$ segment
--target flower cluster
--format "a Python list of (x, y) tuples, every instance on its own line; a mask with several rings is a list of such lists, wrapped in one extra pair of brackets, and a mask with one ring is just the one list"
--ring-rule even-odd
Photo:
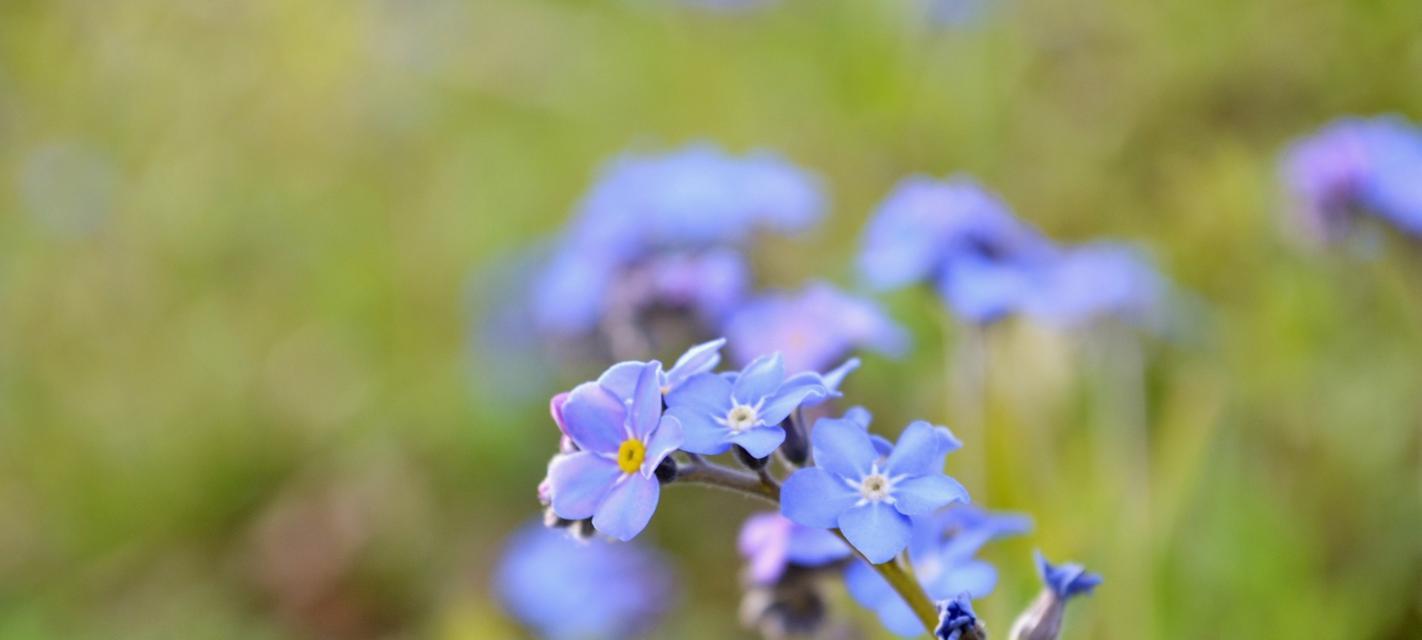
[[(974, 556), (985, 543), (1002, 536), (1024, 533), (1032, 526), (1025, 516), (991, 513), (969, 505), (967, 489), (943, 472), (948, 455), (963, 445), (947, 428), (919, 420), (905, 427), (894, 442), (870, 432), (871, 416), (863, 407), (851, 407), (839, 417), (822, 417), (810, 424), (803, 409), (838, 399), (845, 376), (859, 364), (851, 359), (828, 373), (811, 370), (789, 374), (781, 353), (761, 354), (740, 370), (717, 371), (726, 340), (720, 339), (693, 346), (668, 370), (657, 361), (617, 363), (597, 378), (553, 397), (549, 408), (563, 438), (538, 492), (551, 526), (628, 541), (643, 531), (656, 511), (664, 484), (704, 484), (732, 490), (779, 504), (778, 512), (754, 515), (742, 528), (738, 546), (748, 562), (742, 619), (769, 636), (814, 632), (828, 615), (818, 587), (824, 578), (841, 578), (855, 600), (875, 612), (887, 628), (906, 637), (932, 632), (947, 638), (975, 638), (982, 630), (969, 601), (992, 591), (997, 570)], [(1096, 584), (1068, 568), (1042, 570), (1060, 600)], [(703, 458), (731, 453), (743, 470)], [(794, 442), (808, 442), (807, 451), (791, 452)]]
[(1422, 130), (1399, 117), (1386, 116), (1367, 119), (1347, 118), (1329, 125), (1315, 134), (1293, 144), (1283, 158), (1281, 171), (1284, 184), (1293, 202), (1293, 211), (1299, 223), (1312, 238), (1321, 242), (1335, 241), (1349, 234), (1364, 215), (1369, 215), (1411, 235), (1422, 235)]
[(1077, 327), (1104, 316), (1151, 329), (1155, 323), (1166, 291), (1165, 282), (1141, 251), (1121, 244), (1099, 242), (1078, 246), (1061, 246), (1053, 243), (1032, 226), (1016, 218), (1006, 203), (967, 177), (958, 176), (942, 181), (920, 176), (903, 180), (879, 207), (865, 231), (858, 269), (870, 286), (884, 291), (920, 283), (932, 286), (956, 315), (973, 324), (987, 324), (1018, 313), (1052, 326)]

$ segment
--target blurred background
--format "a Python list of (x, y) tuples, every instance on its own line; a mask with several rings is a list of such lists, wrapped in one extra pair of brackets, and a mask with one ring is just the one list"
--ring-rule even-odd
[[(1370, 254), (1309, 249), (1283, 223), (1277, 158), (1289, 142), (1344, 114), (1422, 113), (1422, 4), (1390, 1), (954, 2), (940, 13), (917, 0), (743, 2), (472, 0), (96, 2), (11, 0), (0, 5), (0, 638), (520, 638), (528, 633), (501, 609), (490, 582), (507, 537), (540, 513), (534, 490), (557, 443), (546, 400), (609, 364), (595, 359), (549, 370), (488, 353), (479, 324), (505, 300), (490, 294), (525, 249), (558, 232), (606, 159), (626, 149), (711, 140), (735, 152), (768, 147), (824, 179), (828, 214), (810, 233), (762, 244), (749, 254), (760, 287), (796, 287), (809, 277), (850, 285), (864, 220), (902, 176), (970, 172), (1051, 237), (1070, 243), (1108, 236), (1145, 246), (1187, 301), (1172, 335), (1139, 340), (1140, 389), (1129, 390), (1078, 343), (1012, 322), (990, 335), (983, 435), (949, 460), (979, 469), (977, 503), (1032, 514), (1036, 531), (987, 548), (1003, 579), (978, 609), (998, 636), (1039, 588), (1029, 551), (1082, 561), (1107, 583), (1069, 611), (1067, 638), (1212, 637), (1419, 638), (1422, 618), (1422, 248), (1397, 238)], [(660, 549), (679, 575), (679, 603), (653, 637), (738, 638), (735, 531), (760, 506), (726, 494), (671, 488), (641, 542)], [(954, 424), (951, 358), (965, 339), (932, 296), (903, 291), (880, 299), (914, 339), (902, 360), (868, 355), (845, 389), (890, 436), (913, 418)], [(1132, 440), (1108, 437), (1133, 401), (1145, 426)], [(837, 594), (835, 605), (879, 638), (873, 617)]]

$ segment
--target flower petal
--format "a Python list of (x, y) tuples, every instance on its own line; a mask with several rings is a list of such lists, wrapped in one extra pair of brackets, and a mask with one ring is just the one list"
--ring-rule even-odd
[(637, 361), (626, 361), (614, 365), (604, 372), (597, 380), (598, 384), (624, 401), (633, 398), (637, 381), (645, 364)]
[(883, 625), (897, 635), (908, 637), (920, 637), (927, 631), (907, 604), (877, 572), (866, 563), (860, 561), (852, 563), (845, 569), (844, 578), (846, 587), (852, 597), (861, 604), (875, 611)]
[(858, 499), (858, 494), (847, 486), (842, 479), (820, 468), (812, 467), (798, 470), (789, 476), (781, 488), (781, 512), (790, 520), (806, 526), (827, 529), (837, 526), (839, 514), (852, 506)]
[(839, 527), (851, 544), (871, 562), (877, 564), (888, 562), (907, 545), (911, 532), (910, 518), (899, 513), (892, 507), (882, 502), (872, 502), (859, 506), (854, 506), (840, 514), (838, 518)]
[(924, 421), (915, 421), (908, 426), (900, 436), (885, 465), (884, 472), (892, 477), (900, 475), (918, 476), (933, 473), (942, 473), (942, 468), (933, 469), (933, 463), (939, 459), (939, 437), (932, 425)]
[(991, 593), (996, 584), (998, 576), (996, 569), (989, 563), (978, 560), (969, 560), (944, 572), (934, 580), (924, 585), (930, 597), (936, 600), (948, 599), (963, 593), (968, 593), (973, 598), (981, 598)]
[(941, 474), (931, 474), (906, 479), (896, 484), (893, 490), (893, 496), (896, 500), (894, 507), (901, 513), (908, 516), (928, 514), (954, 501), (967, 503), (970, 499), (966, 490), (957, 480)]
[(753, 404), (773, 394), (781, 385), (785, 378), (783, 359), (779, 353), (759, 357), (744, 368), (736, 379), (732, 392), (732, 397), (742, 404)]
[(605, 495), (621, 473), (615, 462), (591, 452), (583, 451), (560, 456), (551, 464), (548, 473), (552, 496), (552, 507), (559, 517), (570, 520), (578, 520), (592, 516)]
[(809, 404), (810, 399), (815, 399), (828, 397), (834, 393), (822, 385), (817, 383), (811, 384), (802, 384), (787, 388), (782, 386), (766, 404), (759, 413), (759, 417), (767, 424), (778, 424), (786, 418), (790, 413), (803, 404)]
[(708, 415), (723, 416), (731, 407), (731, 397), (732, 383), (719, 375), (711, 373), (703, 373), (692, 377), (668, 394), (666, 400), (668, 407), (693, 409)]
[(609, 491), (593, 517), (593, 526), (600, 532), (623, 541), (629, 541), (645, 528), (656, 508), (659, 498), (659, 481), (655, 478), (645, 477), (639, 474), (632, 474), (625, 477)]
[(748, 560), (751, 579), (755, 584), (769, 584), (778, 579), (783, 572), (786, 564), (787, 545), (789, 538), (787, 531), (793, 524), (778, 514), (770, 513), (762, 513), (751, 516), (744, 524), (738, 537), (738, 551)]
[(730, 429), (717, 423), (709, 416), (692, 407), (673, 407), (667, 411), (666, 415), (676, 420), (682, 428), (683, 439), (679, 448), (690, 453), (713, 455), (723, 453), (729, 449), (728, 437)]
[(580, 384), (571, 392), (562, 409), (563, 416), (568, 435), (581, 449), (602, 453), (614, 454), (627, 436), (625, 425), (626, 417), (626, 408), (622, 400), (595, 382)]
[(818, 566), (850, 556), (852, 552), (846, 543), (831, 531), (796, 524), (791, 526), (788, 537), (789, 545), (787, 557), (790, 561), (803, 566)]
[(633, 437), (645, 439), (657, 426), (662, 414), (662, 395), (660, 391), (661, 379), (661, 365), (658, 361), (645, 363), (640, 372), (632, 399), (630, 423)]
[(680, 386), (695, 375), (713, 370), (721, 361), (720, 349), (726, 344), (726, 338), (719, 338), (692, 347), (686, 351), (666, 373), (665, 378), (665, 385), (673, 390)]
[(811, 433), (812, 449), (816, 465), (842, 477), (857, 480), (868, 474), (877, 456), (867, 431), (852, 422), (842, 419), (820, 418)]
[(733, 435), (729, 438), (730, 442), (740, 446), (753, 457), (758, 459), (765, 458), (775, 451), (785, 439), (786, 435), (784, 429), (778, 425), (772, 426), (765, 426), (752, 428)]
[(646, 448), (642, 471), (644, 475), (650, 476), (666, 456), (682, 446), (684, 435), (682, 424), (673, 416), (667, 415), (662, 417), (660, 423), (645, 444)]

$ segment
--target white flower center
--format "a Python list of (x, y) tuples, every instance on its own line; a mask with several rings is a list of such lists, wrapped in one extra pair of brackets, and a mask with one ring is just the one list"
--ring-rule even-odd
[(896, 502), (893, 493), (895, 484), (905, 477), (892, 478), (881, 472), (876, 461), (868, 473), (857, 482), (845, 478), (847, 484), (861, 495), (855, 506), (861, 506), (865, 504), (883, 502), (891, 505)]
[(733, 400), (733, 405), (724, 418), (717, 419), (719, 422), (734, 432), (742, 432), (753, 427), (760, 426), (762, 422), (759, 416), (759, 411), (764, 401), (763, 399), (754, 405), (739, 404)]

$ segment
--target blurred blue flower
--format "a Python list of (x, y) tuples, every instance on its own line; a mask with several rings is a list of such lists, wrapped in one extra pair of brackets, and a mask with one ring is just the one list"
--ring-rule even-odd
[(971, 600), (965, 593), (941, 603), (939, 607), (940, 615), (939, 624), (934, 631), (935, 637), (941, 640), (963, 640), (977, 633), (979, 637), (983, 636), (977, 617), (971, 605)]
[(1058, 566), (1051, 565), (1038, 550), (1035, 557), (1044, 588), (1029, 608), (1018, 617), (1008, 636), (1014, 640), (1054, 640), (1059, 636), (1066, 604), (1072, 596), (1088, 594), (1103, 581), (1098, 574), (1089, 573), (1080, 565), (1070, 563)]
[(1411, 234), (1422, 234), (1422, 130), (1400, 117), (1384, 116), (1371, 118), (1346, 118), (1330, 124), (1317, 133), (1294, 144), (1286, 151), (1282, 163), (1282, 179), (1293, 201), (1295, 217), (1310, 236), (1321, 242), (1338, 240), (1352, 230), (1361, 214), (1370, 213)]
[[(701, 143), (660, 155), (623, 154), (608, 164), (581, 203), (549, 262), (533, 284), (532, 297), (535, 318), (545, 331), (566, 334), (585, 332), (593, 328), (611, 304), (663, 302), (671, 306), (690, 306), (713, 321), (741, 296), (749, 279), (743, 258), (736, 250), (758, 230), (792, 234), (816, 223), (826, 206), (819, 179), (770, 152), (757, 151), (741, 156), (733, 156), (713, 145)], [(632, 285), (619, 283), (630, 277)]]
[(532, 523), (520, 529), (510, 539), (495, 573), (494, 588), (504, 608), (538, 636), (555, 640), (607, 639), (637, 637), (650, 632), (676, 599), (676, 582), (660, 556), (637, 545), (573, 540), (563, 532)]
[(1050, 242), (1033, 228), (1014, 217), (1005, 203), (967, 177), (954, 177), (944, 181), (918, 176), (903, 180), (879, 207), (867, 227), (858, 267), (868, 283), (878, 289), (892, 289), (918, 283), (933, 285), (953, 311), (970, 322), (989, 323), (1017, 310), (1025, 296), (1029, 294), (1035, 272), (1054, 257), (1055, 251)]
[(1033, 288), (1034, 292), (1024, 300), (1025, 312), (1043, 324), (1061, 327), (1080, 327), (1093, 321), (1108, 317), (1143, 328), (1159, 328), (1164, 320), (1162, 316), (1167, 284), (1144, 253), (1132, 247), (1114, 243), (1096, 242), (1065, 249), (1050, 266), (1039, 271)]
[(825, 397), (833, 392), (806, 374), (786, 379), (783, 358), (777, 353), (757, 358), (734, 376), (705, 373), (694, 376), (667, 396), (668, 415), (680, 421), (685, 431), (685, 441), (680, 448), (692, 453), (713, 455), (726, 452), (734, 443), (756, 458), (765, 458), (784, 442), (785, 432), (780, 423), (807, 399)]
[[(989, 512), (970, 505), (955, 505), (946, 509), (913, 518), (912, 536), (908, 546), (910, 563), (925, 592), (935, 601), (950, 599), (964, 593), (976, 599), (989, 595), (996, 585), (997, 571), (992, 565), (975, 557), (983, 545), (998, 538), (1025, 533), (1031, 529), (1031, 520), (1024, 515)], [(922, 624), (906, 603), (877, 572), (862, 562), (850, 565), (845, 571), (845, 584), (851, 595), (862, 605), (875, 611), (886, 628), (902, 636), (914, 636), (923, 634)]]
[(784, 358), (786, 369), (792, 372), (820, 370), (840, 361), (856, 349), (865, 348), (895, 356), (903, 354), (908, 341), (906, 331), (891, 319), (872, 301), (847, 295), (827, 283), (817, 282), (796, 293), (769, 293), (744, 304), (730, 316), (725, 329), (733, 352), (743, 363), (761, 354), (779, 351)]
[(888, 561), (908, 545), (913, 531), (910, 516), (924, 515), (954, 501), (967, 501), (968, 495), (961, 485), (933, 465), (942, 460), (942, 442), (936, 429), (927, 422), (915, 422), (906, 428), (891, 452), (882, 461), (866, 429), (852, 420), (821, 418), (810, 433), (815, 466), (794, 472), (782, 486), (782, 512), (791, 520), (810, 527), (839, 528), (851, 544), (874, 564)]
[(593, 526), (602, 533), (626, 541), (641, 532), (655, 510), (659, 497), (659, 483), (654, 474), (659, 462), (682, 444), (682, 428), (677, 419), (662, 415), (661, 364), (654, 361), (641, 365), (631, 398), (625, 399), (599, 382), (584, 383), (573, 389), (561, 407), (562, 427), (578, 451), (555, 457), (548, 470), (548, 488), (551, 493), (551, 506), (558, 517), (570, 520), (593, 519)]
[(822, 566), (849, 557), (852, 552), (839, 537), (828, 530), (808, 527), (792, 522), (778, 513), (760, 513), (750, 516), (743, 525), (738, 538), (738, 550), (749, 561), (749, 574), (753, 583), (762, 585), (774, 583), (790, 564), (805, 567)]

